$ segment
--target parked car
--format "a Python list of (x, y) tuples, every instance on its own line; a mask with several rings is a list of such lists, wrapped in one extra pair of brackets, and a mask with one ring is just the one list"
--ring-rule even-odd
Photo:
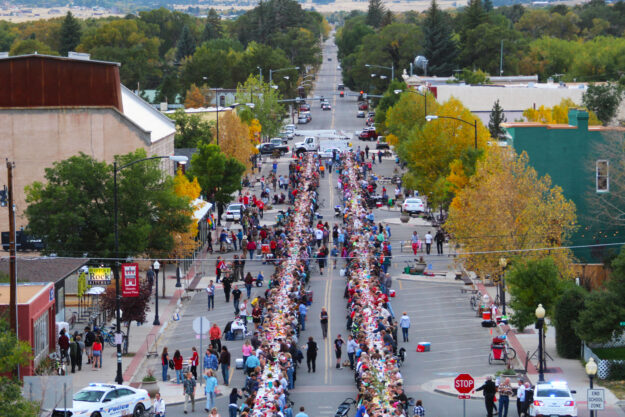
[(529, 415), (533, 417), (542, 416), (547, 416), (551, 417), (558, 416), (566, 416), (577, 417), (577, 408), (574, 400), (571, 394), (576, 392), (569, 390), (567, 382), (551, 382), (537, 383), (534, 392), (533, 401), (530, 405), (529, 411)]
[(326, 111), (327, 110), (332, 110), (332, 108), (330, 104), (326, 102), (322, 107), (322, 110)]
[(122, 385), (98, 383), (92, 383), (80, 390), (73, 395), (72, 407), (67, 409), (61, 408), (55, 408), (52, 413), (52, 417), (77, 416), (84, 416), (89, 417), (98, 416), (102, 417), (123, 416), (131, 415), (134, 416), (143, 416), (145, 411), (152, 409), (152, 404), (147, 391), (143, 389)]
[(309, 121), (308, 117), (307, 117), (304, 115), (300, 115), (298, 118), (298, 124), (307, 124)]
[(285, 130), (280, 132), (279, 136), (284, 139), (288, 140), (292, 140), (294, 137), (294, 131), (289, 131)]
[(390, 150), (390, 146), (389, 145), (386, 141), (386, 138), (383, 136), (378, 136), (376, 144), (376, 150)]
[(328, 100), (323, 98), (322, 98), (320, 102), (320, 107), (322, 110), (325, 104), (329, 104)]
[(241, 219), (241, 215), (242, 213), (245, 209), (245, 205), (236, 203), (237, 204), (231, 204), (227, 207), (226, 211), (225, 216), (226, 221), (238, 221)]
[(357, 118), (364, 118), (365, 116), (365, 112), (363, 111), (358, 111), (357, 114)]
[(311, 108), (309, 104), (305, 103), (301, 103), (299, 108), (300, 112), (305, 111), (310, 111)]
[[(264, 143), (256, 146), (260, 154), (265, 155), (273, 155), (276, 150), (280, 151), (280, 155), (282, 155), (289, 152), (289, 147), (286, 145), (271, 143)], [(280, 142), (282, 141), (280, 138)]]
[(338, 84), (337, 89), (337, 90), (342, 91), (344, 90), (344, 84)]
[(368, 110), (368, 103), (363, 101), (358, 103), (358, 109), (361, 110), (365, 111)]
[(365, 122), (367, 126), (368, 126), (372, 125), (375, 121), (374, 122), (374, 118), (370, 117), (368, 117)]
[(367, 128), (366, 128), (360, 133), (359, 138), (362, 140), (369, 140), (371, 141), (376, 139), (378, 135), (375, 129)]
[(401, 212), (410, 213), (408, 214), (417, 213), (422, 213), (426, 210), (423, 201), (419, 198), (408, 198), (404, 200), (404, 201), (401, 207)]

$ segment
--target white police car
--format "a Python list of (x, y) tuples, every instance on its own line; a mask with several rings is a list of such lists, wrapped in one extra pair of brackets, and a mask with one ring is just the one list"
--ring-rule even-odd
[(562, 416), (577, 417), (577, 408), (574, 400), (571, 394), (576, 391), (570, 391), (566, 382), (553, 381), (549, 382), (538, 383), (534, 389), (533, 401), (529, 410), (530, 416), (535, 417), (549, 417)]
[[(147, 390), (121, 385), (97, 383), (93, 383), (74, 394), (73, 399), (73, 407), (67, 410), (67, 417), (113, 417), (130, 416), (139, 417), (143, 416), (145, 410), (149, 410), (152, 405)], [(57, 408), (53, 410), (52, 417), (66, 417), (65, 409), (61, 408)]]

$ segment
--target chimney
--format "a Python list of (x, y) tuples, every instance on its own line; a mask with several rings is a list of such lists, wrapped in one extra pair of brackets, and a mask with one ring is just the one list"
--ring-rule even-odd
[(588, 112), (578, 109), (569, 109), (568, 118), (568, 124), (574, 126), (578, 127), (579, 130), (588, 130), (588, 121), (589, 117)]

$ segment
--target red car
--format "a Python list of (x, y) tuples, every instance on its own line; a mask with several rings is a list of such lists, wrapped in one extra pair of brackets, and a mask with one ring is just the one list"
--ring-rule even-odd
[(367, 110), (368, 108), (368, 104), (366, 102), (362, 102), (358, 104), (358, 109), (361, 110)]
[(372, 129), (365, 129), (360, 133), (359, 138), (362, 140), (375, 140), (378, 136), (376, 131)]

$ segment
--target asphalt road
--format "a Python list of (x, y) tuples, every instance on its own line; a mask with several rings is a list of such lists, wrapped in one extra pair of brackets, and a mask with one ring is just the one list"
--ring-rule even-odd
[[(429, 417), (462, 416), (462, 400), (426, 391), (421, 387), (434, 379), (465, 372), (480, 376), (504, 368), (500, 365), (490, 367), (487, 361), (491, 336), (489, 330), (480, 327), (480, 321), (469, 307), (468, 299), (455, 285), (395, 280), (393, 287), (398, 293), (392, 304), (397, 317), (405, 310), (412, 319), (410, 342), (399, 344), (407, 349), (407, 361), (401, 370), (408, 395), (423, 401)], [(338, 271), (329, 269), (325, 275), (314, 274), (311, 279), (311, 288), (314, 292), (314, 302), (309, 311), (307, 329), (301, 336), (300, 345), (307, 336), (313, 336), (320, 346), (316, 373), (307, 373), (305, 365), (298, 370), (296, 386), (290, 398), (295, 402), (295, 413), (303, 405), (308, 415), (322, 417), (334, 415), (337, 407), (346, 397), (354, 397), (356, 393), (353, 373), (348, 369), (336, 370), (332, 343), (337, 334), (345, 335), (346, 304), (343, 297), (344, 281)], [(364, 120), (356, 118), (356, 97), (346, 90), (346, 97), (339, 98), (337, 86), (341, 81), (335, 46), (331, 39), (325, 44), (323, 63), (316, 80), (315, 96), (324, 96), (330, 100), (332, 111), (321, 111), (318, 102), (311, 102), (312, 121), (301, 129), (335, 129), (353, 133), (364, 126)], [(222, 292), (218, 289), (216, 299), (216, 310), (206, 312), (206, 296), (200, 292), (187, 304), (179, 322), (167, 330), (164, 340), (171, 353), (180, 348), (185, 358), (189, 355), (190, 346), (200, 346), (191, 327), (191, 321), (199, 315), (205, 315), (223, 327), (233, 316), (233, 306), (225, 304)], [(391, 226), (394, 260), (390, 271), (395, 278), (405, 266), (404, 261), (413, 261), (414, 255), (399, 250), (399, 242), (408, 240), (414, 229), (422, 236), (431, 228), (424, 226), (413, 227), (399, 224)], [(331, 225), (335, 220), (332, 207), (340, 201), (333, 175), (327, 175), (320, 188), (321, 199), (326, 201), (320, 212)], [(447, 256), (430, 255), (425, 258), (435, 272), (452, 268), (453, 259)], [(391, 176), (397, 168), (393, 158), (386, 158), (383, 163), (374, 165), (374, 172), (381, 176)], [(328, 339), (323, 341), (318, 317), (321, 307), (326, 307), (330, 318)], [(467, 416), (485, 416), (483, 402), (470, 400), (467, 404)], [(375, 209), (376, 222), (399, 217), (399, 212)], [(246, 269), (256, 273), (260, 269), (268, 277), (274, 266), (248, 262)], [(415, 353), (418, 341), (430, 341), (433, 351), (425, 353)], [(241, 341), (225, 342), (234, 357), (240, 357)], [(230, 386), (241, 387), (244, 380), (242, 372), (234, 371)], [(221, 416), (227, 415), (227, 398), (219, 397), (216, 402)], [(183, 416), (181, 405), (167, 407), (167, 417)], [(284, 160), (279, 164), (279, 173), (287, 172), (288, 161)], [(214, 261), (209, 261), (205, 269), (211, 273), (214, 269)], [(352, 145), (364, 148), (366, 142), (354, 140)], [(201, 405), (193, 415), (205, 415)], [(267, 164), (262, 173), (271, 169)], [(349, 415), (354, 416), (353, 408)]]

